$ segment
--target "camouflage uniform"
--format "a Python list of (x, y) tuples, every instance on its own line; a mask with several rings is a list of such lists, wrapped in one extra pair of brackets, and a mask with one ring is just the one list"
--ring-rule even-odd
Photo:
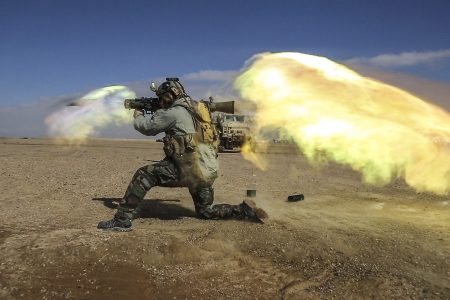
[(194, 202), (196, 212), (199, 217), (209, 219), (221, 219), (230, 218), (241, 219), (245, 217), (242, 205), (221, 204), (212, 206), (214, 195), (212, 184), (217, 177), (218, 163), (216, 150), (213, 145), (203, 144), (194, 145), (190, 142), (195, 131), (193, 118), (186, 108), (181, 105), (187, 98), (180, 98), (175, 100), (170, 108), (157, 110), (151, 119), (140, 115), (133, 120), (135, 129), (145, 135), (153, 136), (165, 131), (165, 151), (170, 139), (183, 140), (186, 147), (180, 150), (177, 155), (168, 156), (166, 150), (166, 158), (159, 162), (139, 168), (134, 175), (123, 198), (120, 202), (116, 217), (122, 219), (126, 218), (131, 219), (140, 216), (135, 210), (151, 188), (156, 186), (169, 187), (188, 187)]

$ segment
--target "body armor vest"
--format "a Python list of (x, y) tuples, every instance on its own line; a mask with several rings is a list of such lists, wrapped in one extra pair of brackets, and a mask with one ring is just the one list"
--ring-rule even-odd
[(184, 107), (190, 114), (193, 120), (196, 131), (194, 134), (178, 135), (171, 135), (168, 132), (163, 139), (164, 145), (164, 151), (166, 156), (174, 160), (180, 171), (182, 178), (187, 181), (188, 186), (196, 185), (211, 184), (211, 178), (205, 178), (201, 171), (199, 154), (196, 150), (199, 144), (205, 144), (214, 147), (217, 155), (219, 140), (216, 128), (212, 122), (210, 110), (205, 102), (187, 99), (183, 102), (175, 105)]

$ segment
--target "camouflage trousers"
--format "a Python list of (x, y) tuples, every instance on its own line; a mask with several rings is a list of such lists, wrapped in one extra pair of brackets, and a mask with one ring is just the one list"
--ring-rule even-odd
[(177, 167), (171, 159), (166, 159), (154, 164), (145, 166), (137, 170), (128, 186), (124, 196), (120, 202), (116, 216), (119, 218), (127, 218), (131, 219), (137, 217), (135, 210), (144, 198), (146, 194), (151, 188), (156, 186), (169, 187), (188, 187), (194, 203), (197, 216), (201, 218), (210, 219), (243, 219), (243, 212), (242, 205), (238, 205), (222, 204), (212, 205), (214, 198), (214, 191), (211, 184), (203, 184), (199, 183), (194, 185), (185, 183), (187, 181), (180, 177), (180, 173)]

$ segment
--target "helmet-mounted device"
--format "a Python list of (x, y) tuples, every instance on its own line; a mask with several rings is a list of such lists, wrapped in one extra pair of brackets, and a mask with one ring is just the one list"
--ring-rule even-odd
[(183, 97), (187, 95), (183, 86), (179, 81), (179, 78), (170, 77), (165, 79), (167, 80), (163, 83), (157, 88), (156, 89), (156, 85), (153, 81), (151, 84), (150, 89), (155, 92), (158, 97), (168, 92), (170, 92), (177, 98)]

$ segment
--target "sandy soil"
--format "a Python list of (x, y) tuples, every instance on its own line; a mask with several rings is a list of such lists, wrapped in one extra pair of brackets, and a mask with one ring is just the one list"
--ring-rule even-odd
[[(270, 163), (268, 172), (257, 171), (238, 154), (220, 154), (221, 174), (215, 184), (216, 202), (240, 203), (248, 188), (257, 188), (256, 202), (270, 213), (271, 221), (266, 224), (232, 221), (206, 221), (195, 218), (192, 201), (186, 189), (155, 188), (147, 196), (145, 203), (146, 218), (135, 220), (133, 232), (127, 233), (102, 232), (96, 229), (98, 221), (109, 218), (114, 214), (115, 201), (121, 197), (135, 170), (141, 166), (162, 158), (161, 144), (147, 141), (120, 141), (96, 140), (77, 148), (54, 144), (47, 139), (0, 139), (1, 218), (0, 229), (0, 299), (315, 299), (319, 298), (356, 299), (364, 298), (437, 299), (450, 299), (450, 198), (415, 192), (399, 180), (386, 187), (370, 187), (362, 184), (359, 175), (344, 167), (333, 165), (312, 168), (290, 145), (275, 145), (266, 155)], [(306, 200), (294, 203), (286, 202), (287, 195), (303, 193)]]

